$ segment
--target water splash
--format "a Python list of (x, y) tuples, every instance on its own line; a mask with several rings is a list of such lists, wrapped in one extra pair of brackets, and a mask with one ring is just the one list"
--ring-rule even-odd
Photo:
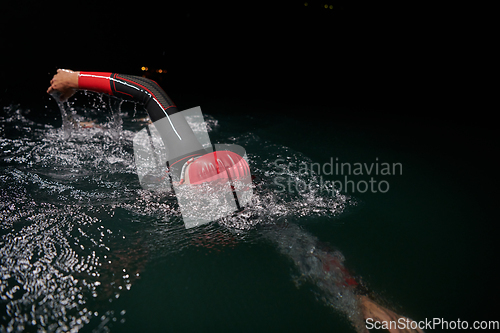
[[(135, 176), (131, 147), (116, 141), (102, 128), (72, 130), (70, 140), (64, 128), (56, 129), (35, 124), (24, 117), (21, 109), (12, 106), (4, 109), (5, 116), (0, 117), (2, 132), (0, 162), (2, 166), (0, 176), (0, 297), (4, 306), (0, 312), (0, 330), (11, 331), (38, 330), (49, 331), (76, 331), (88, 324), (100, 331), (106, 331), (110, 320), (119, 316), (102, 307), (102, 300), (112, 300), (117, 298), (123, 290), (129, 290), (132, 284), (139, 276), (147, 251), (138, 246), (135, 254), (122, 246), (132, 246), (137, 241), (132, 233), (127, 243), (123, 244), (123, 231), (115, 226), (104, 226), (115, 213), (114, 205), (121, 200), (128, 200), (131, 194), (135, 196), (132, 180)], [(134, 132), (123, 131), (122, 136), (126, 142), (132, 139)], [(131, 255), (133, 262), (123, 261), (124, 253)], [(120, 274), (125, 268), (131, 274)], [(44, 130), (33, 131), (40, 127)]]
[[(54, 331), (79, 330), (84, 326), (104, 332), (117, 318), (126, 319), (108, 305), (133, 287), (147, 261), (173, 255), (191, 246), (230, 247), (239, 242), (252, 242), (263, 237), (275, 243), (279, 251), (287, 255), (307, 279), (324, 285), (318, 288), (327, 301), (345, 313), (351, 313), (352, 304), (338, 301), (335, 286), (336, 277), (330, 277), (318, 271), (315, 265), (303, 266), (301, 262), (315, 260), (306, 253), (313, 242), (305, 242), (298, 239), (311, 239), (299, 228), (269, 232), (266, 227), (284, 223), (300, 224), (303, 217), (335, 218), (355, 203), (352, 199), (333, 190), (328, 195), (316, 189), (305, 193), (278, 193), (273, 182), (274, 177), (285, 174), (312, 183), (318, 176), (313, 174), (303, 175), (290, 163), (286, 169), (277, 169), (273, 163), (278, 157), (287, 158), (296, 165), (303, 161), (311, 162), (306, 156), (288, 148), (265, 141), (250, 132), (231, 138), (231, 142), (248, 148), (250, 167), (256, 178), (252, 203), (242, 212), (196, 229), (185, 229), (175, 197), (169, 192), (154, 192), (143, 190), (137, 179), (133, 153), (133, 136), (148, 122), (133, 122), (123, 110), (123, 101), (108, 100), (101, 95), (92, 95), (95, 101), (82, 111), (74, 102), (63, 105), (67, 115), (80, 122), (105, 108), (106, 116), (96, 117), (100, 127), (85, 129), (71, 127), (69, 138), (67, 128), (56, 129), (27, 120), (17, 105), (4, 108), (5, 116), (0, 118), (2, 133), (0, 160), (0, 266), (1, 272), (0, 293), (5, 309), (0, 315), (1, 329), (8, 331), (37, 330)], [(205, 116), (209, 133), (219, 129), (218, 121), (210, 116)], [(284, 252), (285, 240), (298, 252)], [(16, 129), (16, 136), (7, 135), (11, 129)], [(134, 103), (134, 115), (139, 111)]]
[(61, 97), (61, 93), (57, 91), (54, 91), (51, 95), (56, 102), (60, 111), (62, 120), (62, 123), (63, 137), (65, 140), (70, 138), (73, 128), (77, 125), (70, 115), (70, 112), (68, 112), (67, 107), (64, 103), (60, 98)]

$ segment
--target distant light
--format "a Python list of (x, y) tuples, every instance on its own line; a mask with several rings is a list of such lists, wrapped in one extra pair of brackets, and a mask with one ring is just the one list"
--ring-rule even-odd
[(326, 9), (328, 9), (328, 4), (325, 4), (324, 7)]
[(329, 9), (333, 9), (333, 5), (331, 5), (330, 4)]
[(304, 6), (308, 6), (308, 2), (306, 2), (305, 1)]
[(148, 67), (142, 66), (141, 69), (143, 71), (147, 71), (148, 69)]

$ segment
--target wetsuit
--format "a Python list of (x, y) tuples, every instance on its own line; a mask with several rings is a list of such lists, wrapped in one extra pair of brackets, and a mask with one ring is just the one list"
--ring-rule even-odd
[(201, 144), (196, 138), (185, 118), (177, 109), (175, 105), (169, 97), (155, 81), (143, 77), (104, 72), (87, 72), (81, 71), (79, 75), (79, 89), (105, 93), (111, 95), (123, 98), (131, 98), (144, 104), (151, 120), (157, 129), (169, 154), (169, 163), (171, 167), (171, 173), (174, 178), (178, 178), (180, 174), (183, 163), (179, 163), (193, 156), (202, 155), (206, 153)]

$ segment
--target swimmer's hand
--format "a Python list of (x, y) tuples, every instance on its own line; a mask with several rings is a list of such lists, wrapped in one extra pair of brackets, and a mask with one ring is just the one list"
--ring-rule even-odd
[(61, 101), (64, 101), (71, 97), (75, 93), (78, 88), (78, 76), (79, 72), (75, 72), (70, 70), (62, 69), (58, 69), (56, 76), (55, 74), (51, 81), (50, 80), (51, 85), (46, 92), (50, 94), (55, 91), (59, 91), (61, 93), (60, 98)]
[(423, 331), (417, 327), (415, 330), (410, 327), (416, 327), (415, 323), (412, 325), (414, 321), (408, 318), (399, 315), (379, 305), (374, 302), (369, 298), (365, 296), (359, 296), (364, 319), (368, 322), (373, 323), (377, 321), (381, 323), (387, 323), (388, 326), (391, 321), (396, 323), (398, 327), (387, 328), (390, 333), (408, 333), (412, 332), (423, 333)]

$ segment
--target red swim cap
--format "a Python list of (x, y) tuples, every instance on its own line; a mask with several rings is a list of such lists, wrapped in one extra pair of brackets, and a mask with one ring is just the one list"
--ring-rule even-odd
[(195, 160), (187, 166), (184, 177), (186, 181), (194, 185), (206, 182), (223, 181), (232, 181), (243, 180), (247, 178), (250, 179), (251, 175), (248, 163), (239, 155), (231, 151), (216, 151), (203, 155)]

